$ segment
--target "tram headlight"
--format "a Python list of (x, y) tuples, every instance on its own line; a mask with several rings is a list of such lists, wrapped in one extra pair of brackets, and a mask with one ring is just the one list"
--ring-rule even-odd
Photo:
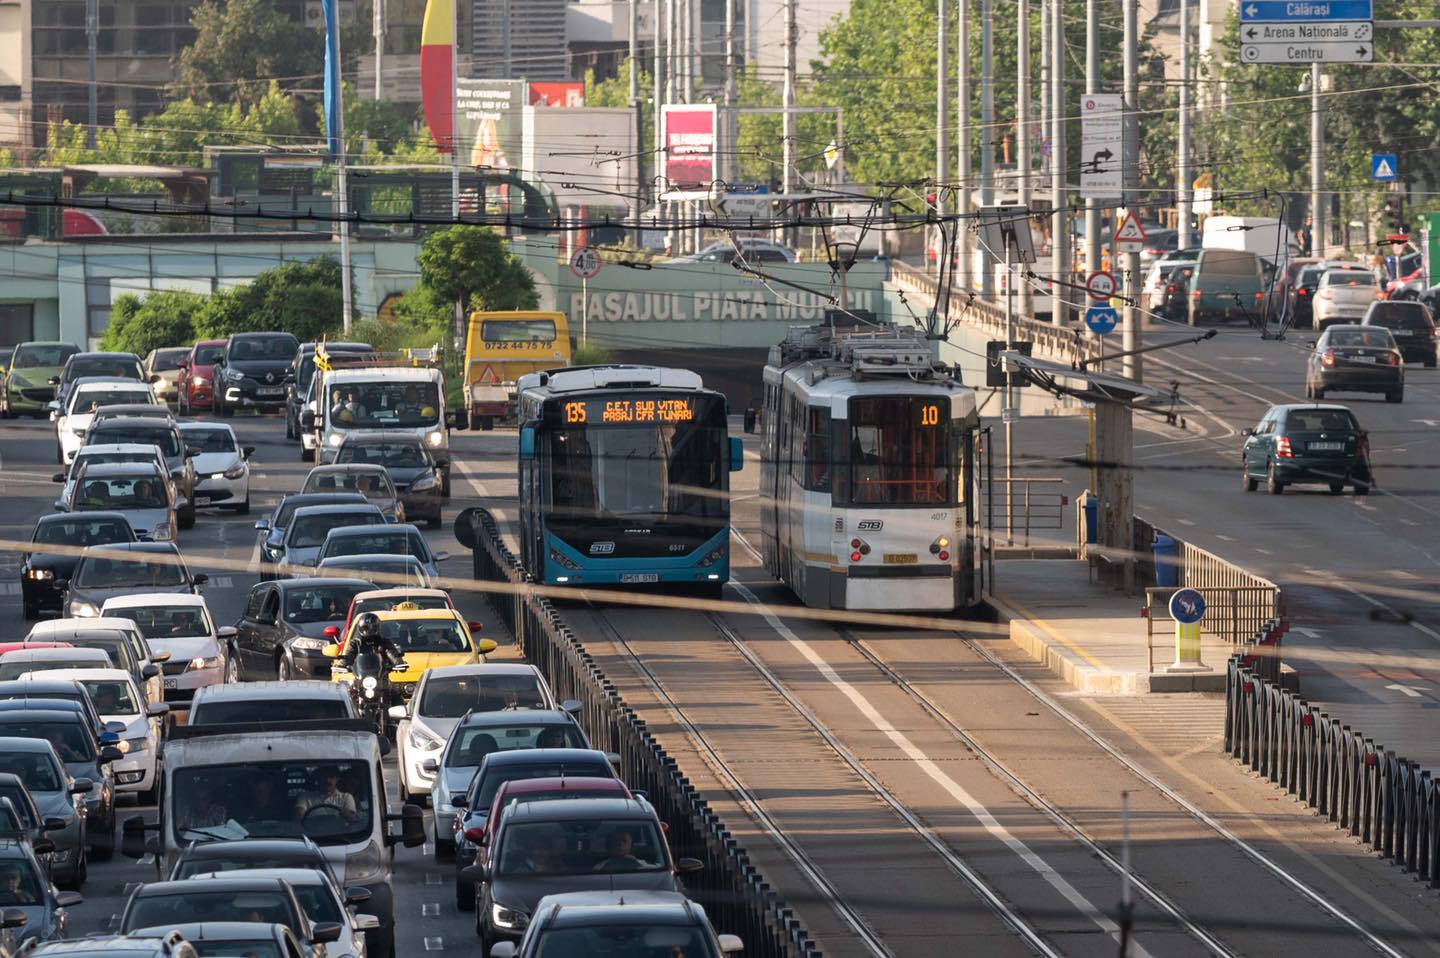
[(930, 552), (934, 555), (941, 561), (948, 561), (950, 557), (949, 547), (951, 543), (949, 538), (945, 536), (939, 536), (930, 544)]

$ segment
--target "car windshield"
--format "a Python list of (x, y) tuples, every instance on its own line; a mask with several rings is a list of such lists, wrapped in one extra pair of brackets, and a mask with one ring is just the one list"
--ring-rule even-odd
[(140, 714), (140, 708), (129, 682), (118, 679), (80, 679), (81, 683), (88, 691), (98, 713), (102, 715), (117, 715), (134, 716)]
[(293, 361), (298, 349), (298, 342), (290, 336), (257, 337), (235, 338), (230, 342), (227, 355), (227, 360), (244, 361)]
[(293, 548), (317, 548), (323, 544), (327, 535), (332, 529), (353, 525), (377, 524), (384, 519), (377, 514), (369, 512), (339, 512), (299, 517), (292, 523), (288, 534), (287, 545)]
[(77, 346), (66, 344), (25, 344), (16, 348), (12, 361), (12, 369), (52, 367), (61, 367), (69, 357), (80, 352)]
[(1357, 330), (1330, 330), (1327, 342), (1328, 346), (1363, 347), (1361, 346), (1394, 348), (1394, 339), (1386, 327), (1378, 327), (1373, 329)]
[(90, 430), (87, 441), (95, 443), (120, 444), (132, 443), (157, 446), (167, 458), (175, 458), (182, 454), (177, 430), (168, 424), (158, 423), (154, 426), (138, 424), (130, 425), (121, 420), (111, 420), (97, 425)]
[(42, 886), (38, 876), (27, 860), (6, 859), (0, 861), (0, 906), (34, 906), (42, 904)]
[(616, 820), (597, 819), (548, 822), (512, 822), (501, 828), (495, 872), (500, 875), (548, 875), (628, 872), (663, 869), (667, 866), (659, 828), (651, 821), (628, 819)]
[(382, 471), (368, 472), (352, 472), (336, 470), (314, 473), (307, 477), (303, 493), (356, 492), (365, 495), (367, 499), (384, 499), (393, 498), (394, 490), (387, 473)]
[(343, 463), (368, 463), (380, 465), (387, 468), (416, 469), (428, 466), (427, 458), (421, 447), (416, 443), (400, 442), (362, 442), (360, 443), (345, 443), (338, 452), (337, 461)]
[[(580, 729), (572, 723), (528, 723), (519, 718), (512, 723), (459, 728), (451, 738), (445, 757), (445, 764), (450, 767), (478, 767), (486, 756), (494, 752), (541, 748), (588, 748)], [(614, 774), (605, 763), (584, 760), (562, 767), (552, 763), (506, 766), (503, 770), (495, 769), (494, 774), (518, 778), (553, 777), (561, 775), (610, 778)], [(487, 806), (493, 798), (493, 786), (484, 801)]]
[(195, 349), (193, 361), (195, 365), (209, 366), (214, 364), (215, 360), (224, 355), (224, 345), (199, 345)]
[(1376, 303), (1371, 308), (1367, 323), (1394, 329), (1428, 329), (1434, 325), (1428, 308), (1423, 303), (1413, 302), (1390, 301)]
[(150, 395), (147, 391), (110, 389), (89, 389), (76, 392), (72, 398), (69, 410), (72, 414), (90, 412), (101, 406), (150, 402)]
[(400, 557), (380, 555), (333, 557), (322, 561), (317, 574), (323, 575), (352, 577), (356, 575), (373, 579), (387, 587), (428, 587), (429, 583), (423, 569), (413, 557)]
[(177, 841), (258, 837), (295, 838), (306, 836), (320, 844), (347, 844), (371, 837), (373, 798), (369, 766), (360, 760), (331, 762), (295, 760), (176, 768), (171, 777), (172, 826)]
[(78, 453), (68, 475), (72, 479), (80, 474), (80, 468), (85, 464), (141, 463), (155, 465), (163, 470), (166, 465), (157, 450), (145, 452), (87, 452), (83, 446)]
[[(282, 530), (287, 528), (296, 511), (306, 506), (313, 506), (325, 504), (342, 504), (337, 502), (329, 503), (322, 501), (307, 501), (293, 494), (282, 499), (273, 516), (271, 522), (272, 528)], [(361, 504), (359, 499), (352, 497), (352, 501), (357, 505)], [(339, 494), (336, 498), (344, 499), (348, 494)]]
[(188, 580), (185, 571), (172, 553), (155, 553), (152, 561), (91, 555), (81, 557), (75, 579), (76, 585), (82, 588), (102, 588), (107, 589), (157, 587), (178, 587), (188, 585)]
[[(94, 742), (84, 724), (86, 720), (78, 713), (74, 713), (74, 719), (43, 721), (17, 715), (16, 720), (0, 723), (0, 735), (7, 737), (19, 737), (46, 740), (52, 745), (62, 762), (87, 762), (95, 759)], [(16, 678), (18, 674), (6, 674), (10, 663), (0, 663), (0, 680), (10, 680)]]
[(488, 809), (493, 803), (496, 792), (504, 782), (538, 778), (577, 777), (612, 778), (614, 773), (607, 762), (582, 760), (562, 765), (554, 763), (542, 764), (510, 764), (492, 768), (486, 772), (483, 781), (471, 782), (471, 791), (475, 795), (468, 807), (478, 809)]
[(170, 880), (180, 880), (200, 874), (279, 868), (325, 868), (320, 851), (308, 851), (282, 852), (264, 855), (249, 854), (233, 857), (216, 856), (213, 851), (217, 846), (197, 847), (199, 854), (193, 853), (181, 860), (170, 875)]
[(462, 653), (472, 650), (468, 629), (463, 624), (452, 619), (425, 620), (421, 619), (386, 620), (381, 623), (381, 634), (395, 643), (402, 652), (451, 653)]
[(34, 540), (38, 543), (83, 546), (99, 545), (133, 541), (133, 536), (127, 522), (111, 518), (87, 519), (81, 517), (67, 518), (40, 523), (37, 527)]
[(342, 556), (380, 554), (402, 555), (407, 553), (422, 562), (429, 561), (430, 555), (422, 536), (404, 531), (386, 531), (370, 533), (351, 533), (329, 536), (322, 556)]
[(482, 322), (481, 331), (482, 342), (527, 343), (549, 343), (554, 341), (557, 335), (555, 323), (552, 319), (511, 319), (505, 320), (487, 319)]
[(331, 892), (323, 884), (292, 884), (293, 890), (307, 916), (313, 924), (343, 922), (339, 903)]
[(290, 589), (285, 596), (284, 618), (287, 622), (301, 624), (340, 620), (346, 618), (351, 600), (362, 587), (355, 586), (325, 585)]
[(467, 711), (486, 712), (516, 709), (537, 709), (546, 707), (547, 702), (538, 677), (531, 675), (500, 675), (492, 676), (469, 674), (437, 677), (432, 672), (424, 684), (424, 689), (416, 714), (427, 717), (456, 718), (463, 716)]
[(132, 651), (127, 638), (120, 636), (114, 636), (90, 634), (80, 634), (66, 637), (65, 641), (74, 647), (92, 649), (104, 652), (110, 660), (109, 667), (131, 670), (134, 662)]
[(322, 721), (351, 718), (351, 714), (344, 700), (338, 697), (280, 699), (269, 696), (258, 696), (251, 699), (229, 699), (204, 701), (190, 712), (188, 722), (193, 725), (259, 724), (277, 722)]
[(147, 606), (105, 610), (133, 619), (145, 637), (150, 640), (159, 639), (209, 636), (214, 632), (206, 607), (195, 605), (177, 605), (147, 604)]
[[(30, 828), (39, 824), (32, 815), (33, 806), (32, 801), (28, 796), (24, 787), (20, 782), (0, 782), (0, 799), (8, 799), (10, 805), (18, 817), (22, 827)], [(28, 756), (12, 756), (12, 758), (25, 758)]]
[[(61, 790), (61, 781), (60, 772), (51, 757), (43, 752), (11, 752), (7, 754), (0, 754), (0, 772), (14, 774), (30, 792), (55, 792)], [(10, 734), (7, 729), (4, 734)]]
[(268, 924), (276, 923), (292, 927), (295, 922), (289, 901), (280, 889), (266, 889), (207, 891), (199, 883), (183, 894), (154, 895), (134, 898), (126, 911), (120, 931), (124, 933), (141, 928), (203, 922), (258, 922)]
[(288, 958), (273, 940), (226, 939), (217, 941), (196, 941), (192, 943), (199, 958)]
[(115, 511), (169, 508), (165, 488), (157, 477), (133, 478), (91, 478), (87, 476), (76, 490), (73, 506), (77, 511)]
[(182, 347), (156, 350), (151, 361), (151, 367), (153, 371), (172, 370), (179, 368), (179, 361), (189, 353), (188, 349)]
[(138, 361), (127, 357), (96, 356), (75, 359), (70, 362), (67, 372), (68, 381), (72, 382), (77, 379), (89, 376), (107, 376), (144, 381), (145, 377)]
[(1352, 413), (1346, 409), (1310, 409), (1289, 412), (1285, 424), (1286, 433), (1318, 431), (1360, 432), (1360, 428)]
[(186, 445), (199, 448), (201, 453), (233, 453), (237, 451), (235, 437), (227, 427), (208, 427), (204, 428), (187, 428), (181, 434)]
[(371, 382), (367, 383), (346, 383), (331, 389), (329, 399), (330, 418), (333, 424), (341, 428), (374, 428), (392, 425), (420, 427), (439, 424), (440, 401), (438, 386), (435, 382)]

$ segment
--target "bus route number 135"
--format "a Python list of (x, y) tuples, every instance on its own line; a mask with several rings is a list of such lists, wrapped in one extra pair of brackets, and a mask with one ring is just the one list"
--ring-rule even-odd
[(565, 404), (565, 419), (568, 424), (578, 424), (587, 422), (587, 413), (586, 404), (582, 402), (571, 402)]

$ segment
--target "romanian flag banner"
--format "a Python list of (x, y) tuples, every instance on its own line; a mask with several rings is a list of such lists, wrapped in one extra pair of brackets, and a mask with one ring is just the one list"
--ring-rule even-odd
[(455, 40), (454, 25), (454, 0), (427, 0), (422, 29), (420, 58), (422, 104), (425, 119), (435, 145), (440, 153), (451, 153), (453, 149)]

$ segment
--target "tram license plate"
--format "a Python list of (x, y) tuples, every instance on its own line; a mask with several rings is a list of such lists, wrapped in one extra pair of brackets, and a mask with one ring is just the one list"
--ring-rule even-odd
[(620, 576), (620, 583), (627, 584), (658, 583), (659, 577), (657, 573), (625, 573)]
[(1307, 444), (1309, 450), (1314, 451), (1338, 451), (1344, 449), (1344, 443), (1340, 442), (1324, 441), (1326, 442), (1311, 442)]
[(882, 561), (886, 564), (913, 564), (917, 562), (917, 555), (909, 553), (904, 554), (896, 553), (885, 553)]

